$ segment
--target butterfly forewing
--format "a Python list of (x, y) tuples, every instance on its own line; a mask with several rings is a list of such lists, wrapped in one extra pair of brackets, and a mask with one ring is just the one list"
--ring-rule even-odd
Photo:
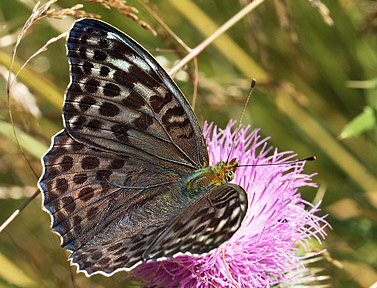
[(71, 251), (70, 260), (88, 275), (99, 273), (110, 275), (120, 269), (130, 270), (143, 261), (163, 259), (187, 252), (198, 254), (209, 252), (231, 237), (239, 227), (247, 210), (247, 200), (245, 192), (240, 186), (231, 184), (213, 185), (199, 191), (190, 190), (185, 181), (202, 169), (208, 165), (208, 155), (201, 129), (189, 104), (171, 79), (150, 54), (126, 35), (105, 23), (95, 20), (84, 19), (75, 22), (66, 41), (71, 71), (71, 81), (66, 94), (63, 109), (65, 129), (54, 136), (49, 150), (42, 158), (44, 169), (38, 185), (43, 193), (43, 205), (52, 217), (52, 229), (60, 235), (63, 247)]
[(75, 23), (66, 42), (71, 69), (71, 83), (68, 89), (63, 109), (66, 129), (71, 136), (77, 140), (99, 149), (142, 158), (147, 156), (159, 162), (166, 161), (183, 166), (177, 168), (182, 169), (208, 166), (208, 154), (200, 127), (189, 105), (175, 84), (149, 53), (140, 47), (137, 43), (121, 32), (110, 26), (98, 21), (86, 19)]

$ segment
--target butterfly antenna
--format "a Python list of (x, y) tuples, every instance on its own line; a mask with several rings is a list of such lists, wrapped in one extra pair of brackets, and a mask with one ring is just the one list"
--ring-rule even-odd
[(237, 165), (234, 167), (251, 167), (268, 166), (272, 166), (281, 165), (292, 164), (304, 161), (313, 161), (317, 159), (317, 157), (315, 156), (311, 156), (306, 158), (294, 160), (293, 161), (289, 161), (281, 163), (271, 163), (257, 164), (253, 164)]
[[(240, 130), (243, 118), (244, 115), (249, 101), (251, 97), (251, 95), (254, 89), (256, 82), (255, 78), (253, 78), (251, 84), (250, 91), (247, 98), (240, 116), (239, 123), (237, 128), (235, 132), (235, 137), (236, 137)], [(234, 142), (233, 140), (231, 148), (228, 155), (226, 163), (228, 163), (229, 159), (234, 147)]]

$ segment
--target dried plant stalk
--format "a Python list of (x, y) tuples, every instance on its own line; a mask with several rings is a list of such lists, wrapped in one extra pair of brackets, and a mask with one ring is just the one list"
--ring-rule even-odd
[(334, 24), (333, 20), (330, 16), (330, 12), (327, 6), (324, 4), (319, 0), (307, 0), (310, 4), (318, 9), (325, 23), (331, 26)]
[(61, 10), (50, 9), (46, 11), (46, 16), (50, 18), (61, 19), (65, 18), (67, 16), (71, 16), (80, 18), (82, 17), (99, 19), (100, 15), (93, 13), (88, 13), (84, 11), (79, 9), (83, 8), (83, 4), (78, 4), (69, 8), (59, 9)]
[(96, 3), (103, 7), (107, 9), (109, 9), (113, 8), (117, 10), (122, 14), (127, 17), (130, 18), (143, 28), (150, 32), (155, 36), (157, 35), (156, 31), (148, 24), (144, 21), (138, 18), (139, 17), (134, 14), (139, 12), (138, 11), (137, 9), (131, 6), (125, 5), (125, 1), (123, 0), (84, 0), (86, 1)]

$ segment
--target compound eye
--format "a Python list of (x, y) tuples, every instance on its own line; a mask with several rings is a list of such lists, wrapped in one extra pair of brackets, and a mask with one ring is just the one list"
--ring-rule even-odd
[(225, 180), (228, 182), (232, 180), (233, 180), (234, 176), (234, 172), (232, 170), (228, 170), (225, 175)]

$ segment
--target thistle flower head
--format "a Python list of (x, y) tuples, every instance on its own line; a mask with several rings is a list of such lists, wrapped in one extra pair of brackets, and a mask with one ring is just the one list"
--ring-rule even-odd
[[(206, 256), (198, 257), (183, 255), (165, 261), (144, 263), (136, 268), (132, 275), (142, 279), (148, 285), (160, 287), (246, 287), (266, 287), (276, 284), (294, 280), (291, 275), (298, 275), (290, 271), (301, 269), (305, 266), (302, 258), (295, 253), (299, 246), (306, 246), (309, 239), (314, 238), (319, 241), (326, 236), (324, 229), (328, 224), (324, 219), (315, 215), (319, 209), (301, 198), (298, 189), (304, 186), (316, 186), (311, 180), (312, 175), (303, 174), (303, 162), (283, 164), (295, 156), (290, 152), (279, 152), (268, 146), (267, 139), (262, 139), (258, 134), (258, 130), (250, 131), (250, 127), (243, 127), (237, 133), (231, 130), (235, 122), (231, 121), (223, 131), (212, 124), (203, 127), (209, 154), (210, 166), (222, 160), (237, 158), (240, 165), (255, 165), (239, 167), (232, 182), (243, 187), (248, 195), (249, 207), (243, 223), (237, 232), (227, 241)], [(280, 165), (254, 166), (267, 163)]]

